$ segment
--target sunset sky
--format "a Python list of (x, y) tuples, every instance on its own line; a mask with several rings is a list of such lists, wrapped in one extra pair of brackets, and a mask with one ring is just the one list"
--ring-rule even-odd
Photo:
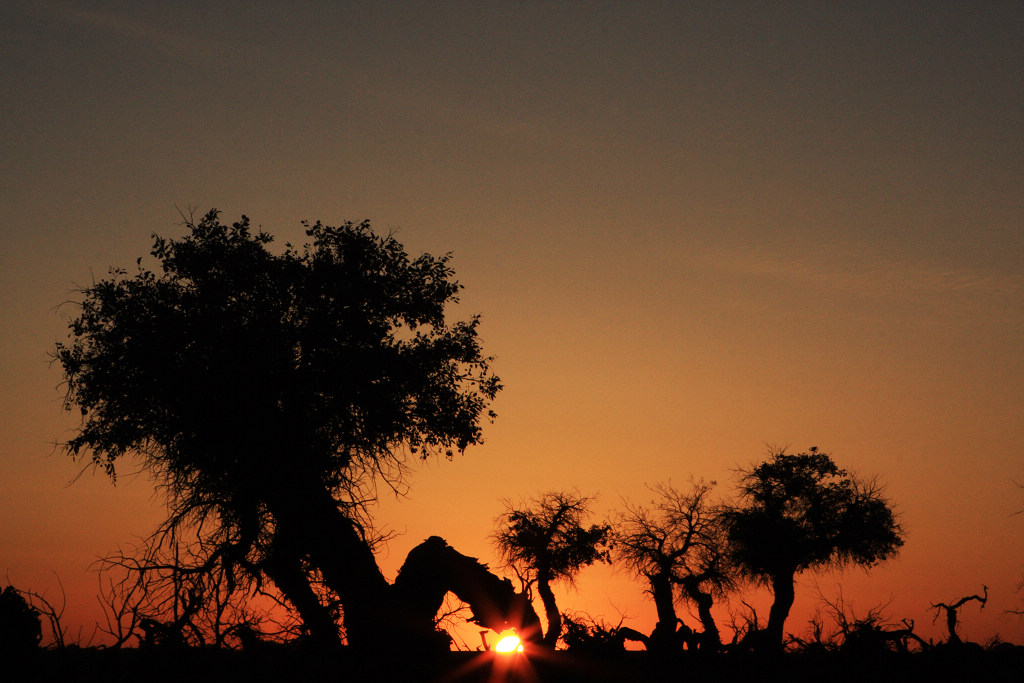
[[(383, 494), (376, 520), (399, 534), (379, 558), (390, 579), (411, 547), (436, 533), (462, 552), (496, 564), (490, 537), (503, 503), (557, 488), (595, 495), (599, 517), (649, 499), (648, 484), (716, 479), (721, 497), (733, 495), (734, 469), (758, 462), (771, 446), (821, 447), (846, 469), (884, 481), (908, 535), (901, 556), (876, 570), (801, 576), (788, 631), (803, 632), (820, 590), (831, 598), (841, 589), (859, 612), (885, 602), (890, 619), (913, 618), (921, 636), (942, 636), (928, 605), (991, 589), (986, 609), (963, 608), (961, 636), (983, 643), (995, 634), (1024, 644), (1024, 595), (1024, 460), (1024, 5), (1020, 2), (297, 2), (6, 1), (0, 11), (0, 581), (55, 597), (63, 583), (71, 632), (89, 636), (99, 615), (92, 561), (149, 533), (164, 513), (150, 480), (125, 473), (116, 485), (69, 459), (53, 444), (68, 439), (76, 422), (62, 411), (61, 370), (47, 358), (74, 314), (74, 290), (149, 252), (152, 234), (182, 236), (180, 210), (219, 208), (228, 222), (244, 213), (278, 240), (302, 243), (302, 219), (331, 223), (369, 218), (379, 232), (394, 231), (412, 254), (454, 252), (453, 266), (466, 291), (454, 315), (483, 314), (482, 339), (504, 384), (482, 446), (415, 470), (405, 500)], [(649, 632), (656, 617), (643, 585), (612, 569), (598, 567), (558, 594), (563, 606)]]

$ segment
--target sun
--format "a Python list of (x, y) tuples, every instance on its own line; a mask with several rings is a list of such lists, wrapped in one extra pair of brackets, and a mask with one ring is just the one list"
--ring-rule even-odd
[(512, 653), (523, 652), (523, 645), (519, 637), (513, 633), (507, 632), (500, 637), (494, 647), (494, 651), (500, 653)]

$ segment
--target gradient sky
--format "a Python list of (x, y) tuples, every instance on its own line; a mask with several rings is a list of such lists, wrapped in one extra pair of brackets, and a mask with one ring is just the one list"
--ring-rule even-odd
[[(859, 611), (890, 600), (890, 618), (913, 617), (922, 636), (941, 634), (927, 607), (991, 587), (987, 608), (965, 607), (961, 635), (982, 642), (995, 634), (1024, 643), (1024, 618), (1003, 611), (1024, 608), (1024, 514), (1024, 398), (1024, 5), (1019, 2), (694, 2), (316, 3), (230, 2), (7, 2), (0, 5), (0, 442), (0, 578), (53, 597), (64, 584), (70, 625), (88, 635), (98, 615), (93, 559), (148, 533), (162, 516), (161, 502), (144, 476), (109, 482), (74, 463), (54, 448), (75, 424), (61, 409), (60, 373), (46, 355), (66, 334), (74, 288), (148, 253), (152, 235), (181, 236), (179, 207), (220, 208), (228, 221), (244, 213), (283, 242), (302, 240), (300, 220), (371, 219), (379, 231), (395, 231), (411, 253), (455, 251), (454, 268), (466, 289), (457, 314), (483, 313), (482, 337), (505, 384), (483, 446), (416, 470), (407, 500), (383, 499), (377, 520), (400, 533), (379, 560), (391, 578), (409, 549), (430, 534), (442, 535), (461, 551), (494, 563), (489, 537), (503, 500), (574, 487), (597, 498), (600, 515), (649, 498), (644, 485), (706, 476), (730, 496), (733, 469), (759, 461), (769, 445), (828, 450), (842, 467), (885, 481), (908, 533), (902, 556), (880, 569), (802, 577), (788, 630), (802, 632), (819, 590), (834, 598), (838, 584)], [(640, 583), (604, 568), (584, 571), (576, 590), (559, 591), (563, 606), (649, 631), (655, 615)]]

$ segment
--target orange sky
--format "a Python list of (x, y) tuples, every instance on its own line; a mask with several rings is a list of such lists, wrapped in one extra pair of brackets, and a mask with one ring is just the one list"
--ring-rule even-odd
[[(1024, 643), (1024, 619), (1003, 612), (1024, 607), (1024, 514), (1024, 407), (1024, 12), (1020, 3), (444, 3), (309, 3), (287, 10), (270, 3), (13, 2), (0, 5), (0, 487), (0, 571), (6, 581), (53, 596), (62, 581), (72, 628), (88, 635), (98, 617), (91, 560), (150, 531), (162, 513), (148, 480), (125, 477), (115, 487), (91, 472), (69, 486), (79, 467), (53, 449), (74, 424), (61, 412), (60, 373), (46, 354), (64, 336), (72, 288), (148, 252), (151, 233), (181, 235), (176, 207), (220, 208), (231, 221), (243, 212), (283, 241), (302, 241), (300, 220), (372, 219), (380, 231), (396, 230), (411, 253), (455, 251), (454, 267), (466, 288), (459, 314), (483, 313), (483, 340), (505, 385), (483, 447), (415, 471), (408, 500), (383, 500), (377, 520), (402, 533), (379, 559), (391, 577), (412, 545), (436, 533), (462, 552), (495, 561), (488, 537), (504, 500), (567, 487), (597, 495), (601, 514), (647, 499), (646, 484), (705, 476), (730, 495), (731, 469), (763, 458), (768, 444), (826, 449), (843, 466), (886, 482), (908, 532), (902, 556), (879, 570), (803, 578), (788, 629), (800, 633), (815, 602), (814, 581), (830, 597), (838, 584), (861, 611), (892, 598), (889, 616), (914, 618), (922, 635), (939, 634), (927, 606), (991, 587), (986, 610), (965, 607), (962, 636), (982, 642), (995, 634)], [(566, 606), (649, 631), (655, 617), (640, 584), (602, 568), (583, 573), (576, 590), (558, 593)]]

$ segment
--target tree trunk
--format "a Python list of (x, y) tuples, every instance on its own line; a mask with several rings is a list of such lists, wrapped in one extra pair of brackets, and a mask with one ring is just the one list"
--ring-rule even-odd
[(649, 577), (652, 596), (655, 603), (658, 620), (652, 633), (648, 644), (651, 651), (667, 652), (679, 649), (679, 640), (677, 636), (677, 626), (678, 620), (674, 608), (674, 601), (673, 588), (668, 574), (660, 573)]
[(681, 582), (687, 596), (697, 605), (698, 615), (704, 630), (700, 637), (701, 649), (713, 652), (721, 650), (721, 640), (720, 633), (711, 611), (713, 604), (712, 595), (701, 590), (698, 579), (691, 576)]
[(768, 650), (781, 651), (783, 645), (784, 625), (795, 599), (795, 570), (784, 570), (772, 576), (772, 584), (774, 599), (770, 609), (768, 622), (764, 631), (765, 645)]
[(561, 634), (562, 624), (561, 616), (556, 603), (555, 598), (550, 586), (550, 579), (547, 571), (540, 570), (538, 574), (537, 588), (545, 610), (547, 625), (546, 631), (541, 641), (543, 645), (554, 648)]
[(341, 644), (338, 625), (328, 609), (322, 604), (310, 585), (309, 578), (294, 554), (280, 551), (275, 548), (263, 563), (262, 568), (288, 601), (294, 606), (308, 631), (311, 642), (318, 648), (334, 648)]
[(308, 558), (311, 566), (321, 571), (325, 583), (338, 597), (342, 605), (345, 630), (349, 644), (363, 646), (393, 646), (392, 640), (401, 621), (392, 602), (388, 583), (381, 572), (369, 546), (360, 535), (352, 521), (344, 516), (327, 489), (319, 485), (284, 489), (305, 494), (273, 501), (272, 510), (277, 522), (276, 533), (283, 537), (285, 549), (292, 548), (295, 559)]
[(450, 591), (470, 606), (475, 624), (500, 632), (513, 627), (523, 641), (534, 643), (541, 639), (541, 626), (539, 618), (525, 595), (516, 592), (508, 579), (499, 578), (475, 558), (463, 555), (455, 550), (439, 537), (433, 536), (411, 550), (407, 556), (392, 586), (393, 598), (407, 616), (409, 625), (416, 629), (412, 634), (414, 638), (436, 637), (435, 617), (446, 593)]
[(701, 637), (701, 649), (710, 652), (717, 652), (722, 646), (720, 633), (711, 611), (713, 600), (709, 593), (700, 592), (699, 597), (693, 598), (697, 604), (698, 612), (704, 631)]

